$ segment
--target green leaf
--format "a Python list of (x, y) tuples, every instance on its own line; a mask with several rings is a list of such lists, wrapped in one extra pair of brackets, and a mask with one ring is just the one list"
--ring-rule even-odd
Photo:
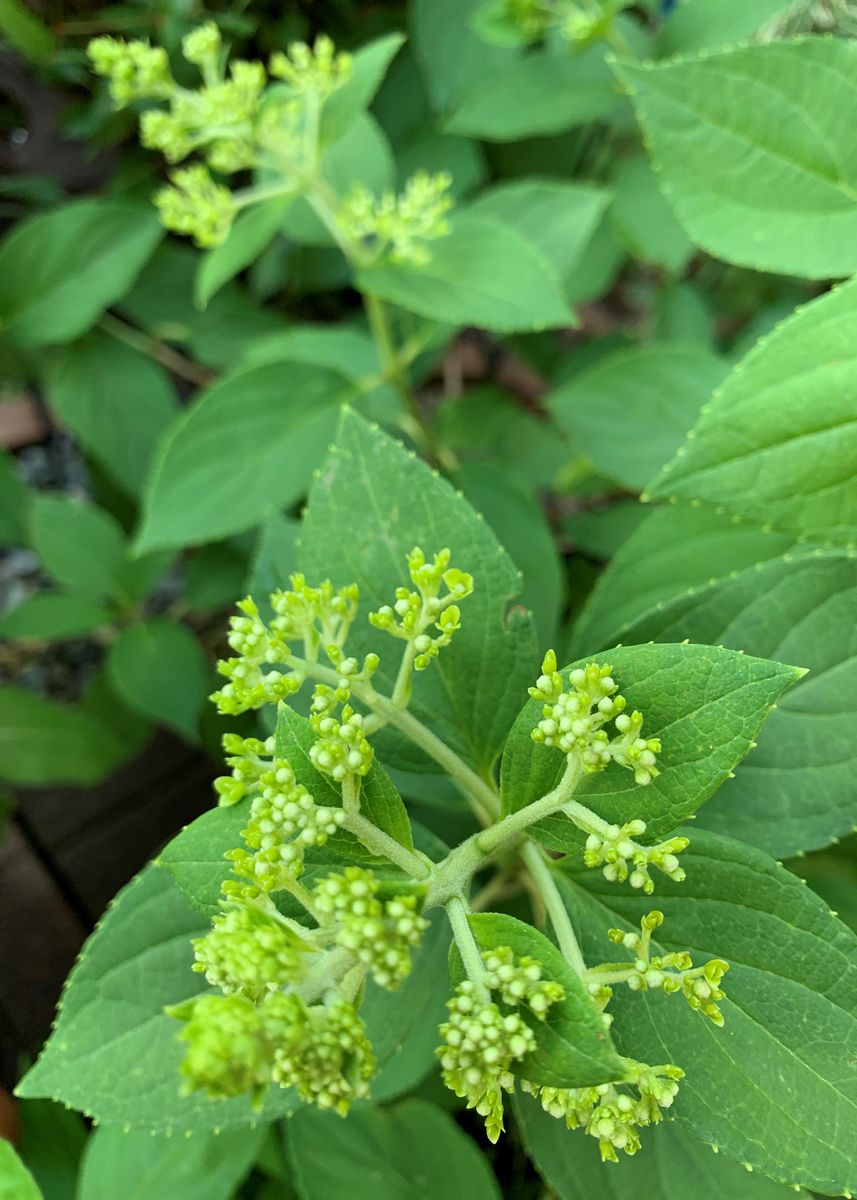
[[(446, 121), (444, 128), (448, 132), (495, 142), (511, 142), (530, 137), (564, 133), (569, 128), (602, 120), (622, 104), (622, 96), (611, 79), (601, 47), (596, 46), (577, 56), (548, 51), (531, 53), (512, 62), (504, 69), (473, 80)], [(483, 44), (483, 53), (491, 53), (490, 48)]]
[(544, 401), (559, 425), (573, 438), (581, 453), (601, 472), (632, 490), (642, 489), (678, 449), (714, 388), (724, 379), (726, 364), (699, 346), (658, 344), (617, 351), (603, 358), (551, 392)]
[(239, 1184), (250, 1171), (267, 1131), (263, 1125), (251, 1130), (224, 1131), (216, 1135), (200, 1130), (187, 1139), (155, 1135), (148, 1131), (127, 1131), (107, 1125), (96, 1129), (90, 1139), (84, 1159), (77, 1200), (115, 1200), (119, 1180), (131, 1185), (122, 1189), (130, 1200), (231, 1200)]
[(231, 228), (226, 240), (202, 256), (195, 281), (194, 298), (198, 308), (203, 309), (222, 286), (255, 261), (281, 228), (284, 216), (293, 200), (290, 196), (279, 196), (252, 206), (240, 213)]
[(79, 1165), (88, 1138), (88, 1129), (79, 1115), (54, 1102), (38, 1100), (20, 1100), (17, 1105), (17, 1113), (20, 1124), (19, 1148), (21, 1156), (47, 1200), (76, 1200)]
[(211, 918), (219, 912), (222, 882), (231, 876), (231, 866), (224, 856), (226, 852), (241, 845), (241, 831), (247, 823), (249, 805), (243, 801), (227, 807), (215, 807), (203, 813), (169, 841), (158, 856), (157, 865), (164, 868), (173, 878), (183, 894), (185, 900), (196, 910)]
[[(549, 1116), (535, 1099), (522, 1095), (513, 1099), (516, 1122), (527, 1150), (548, 1188), (560, 1200), (641, 1200), (673, 1200), (677, 1195), (699, 1200), (794, 1200), (795, 1189), (757, 1174), (750, 1175), (742, 1165), (723, 1154), (714, 1154), (709, 1146), (686, 1133), (678, 1124), (670, 1120), (642, 1132), (642, 1149), (633, 1157), (622, 1154), (618, 1163), (606, 1165), (601, 1161), (596, 1140), (579, 1132), (569, 1132), (564, 1122)], [(809, 1200), (809, 1194), (800, 1188), (797, 1200)]]
[[(624, 1077), (625, 1071), (600, 1012), (582, 982), (553, 943), (532, 926), (509, 915), (497, 913), (469, 914), (468, 921), (476, 941), (482, 951), (508, 946), (518, 957), (531, 956), (542, 965), (545, 977), (561, 984), (565, 992), (564, 998), (552, 1006), (543, 1020), (521, 1007), (521, 1015), (536, 1035), (537, 1047), (516, 1064), (516, 1074), (533, 1083), (556, 1087), (592, 1086)], [(450, 986), (454, 987), (466, 977), (458, 948), (453, 946), (450, 956)]]
[(498, 467), (489, 464), (471, 463), (459, 468), (455, 473), (454, 480), (461, 488), (467, 500), (484, 516), (522, 574), (520, 603), (534, 615), (540, 647), (546, 647), (552, 643), (559, 619), (563, 596), (562, 568), (555, 543), (541, 507), (516, 481)]
[[(691, 845), (683, 856), (687, 881), (659, 885), (657, 905), (665, 916), (657, 951), (688, 949), (698, 962), (718, 956), (730, 962), (722, 1008), (726, 1026), (720, 1030), (692, 1010), (680, 996), (617, 989), (610, 1007), (615, 1016), (612, 1031), (624, 1054), (653, 1063), (675, 1062), (687, 1072), (671, 1112), (684, 1128), (773, 1178), (834, 1195), (857, 1190), (857, 1172), (853, 1152), (857, 1112), (857, 1073), (852, 1065), (857, 1049), (857, 939), (804, 883), (756, 849), (700, 830), (691, 830)], [(583, 938), (587, 961), (614, 960), (615, 948), (605, 937), (607, 927), (636, 928), (652, 901), (590, 871), (561, 886)]]
[(147, 491), (144, 518), (137, 545), (138, 551), (210, 541), (247, 528), (298, 499), (308, 485), (313, 467), (318, 464), (331, 437), (338, 404), (350, 393), (349, 385), (339, 372), (296, 363), (287, 370), (280, 364), (242, 370), (214, 385), (175, 421), (161, 448)]
[[(310, 578), (332, 578), (336, 583), (357, 582), (367, 611), (388, 603), (397, 586), (409, 584), (405, 555), (417, 544), (428, 554), (450, 547), (453, 564), (475, 576), (474, 594), (462, 603), (461, 629), (429, 669), (416, 675), (411, 711), (480, 770), (487, 771), (496, 757), (519, 706), (537, 657), (531, 619), (518, 607), (507, 608), (520, 587), (516, 570), (483, 521), (450, 486), (393, 440), (346, 409), (334, 447), (311, 491), (300, 546), (301, 567)], [(389, 637), (359, 619), (350, 635), (357, 655), (374, 650), (382, 655), (377, 686), (392, 688), (400, 655)], [(382, 758), (394, 751), (392, 765), (425, 769), (425, 760), (399, 737), (388, 735), (375, 740)]]
[(799, 535), (802, 540), (854, 547), (857, 543), (857, 490), (853, 485), (853, 470), (857, 448), (857, 423), (854, 398), (857, 387), (857, 359), (851, 334), (857, 313), (857, 280), (814, 300), (781, 323), (737, 365), (704, 409), (688, 440), (648, 489), (648, 498), (689, 498), (723, 506), (739, 517)]
[(33, 216), (15, 226), (0, 246), (0, 328), (21, 345), (33, 347), (70, 341), (84, 333), (108, 307), (124, 295), (164, 235), (154, 210), (149, 206), (113, 199), (89, 199), (72, 202), (50, 213)]
[(46, 571), (59, 583), (97, 598), (125, 596), (121, 570), (125, 564), (126, 546), (121, 527), (110, 514), (92, 504), (80, 503), (65, 495), (40, 493), (34, 500), (32, 508), (32, 543)]
[(0, 0), (0, 31), (6, 40), (28, 60), (41, 65), (49, 62), (56, 50), (55, 38), (49, 28), (20, 0)]
[[(735, 569), (703, 586), (675, 591), (620, 632), (623, 642), (672, 641), (681, 638), (717, 643), (770, 658), (799, 663), (810, 670), (805, 680), (782, 698), (759, 736), (759, 744), (733, 780), (729, 780), (700, 816), (700, 823), (757, 845), (779, 858), (825, 845), (851, 831), (857, 822), (857, 799), (853, 785), (857, 761), (853, 732), (857, 709), (857, 665), (854, 614), (857, 603), (857, 558), (840, 553), (807, 552)], [(674, 530), (673, 552), (678, 555), (683, 547), (688, 561), (702, 554), (706, 542), (679, 541)], [(670, 537), (670, 523), (661, 521), (663, 536)], [(627, 570), (624, 577), (633, 585), (633, 575)]]
[(0, 542), (9, 545), (23, 545), (28, 541), (29, 507), (33, 493), (23, 484), (18, 475), (14, 460), (10, 454), (3, 452), (0, 456)]
[(51, 1097), (80, 1110), (100, 1123), (163, 1133), (192, 1130), (206, 1134), (222, 1129), (263, 1123), (288, 1112), (296, 1103), (293, 1092), (272, 1088), (260, 1113), (253, 1112), (249, 1096), (215, 1101), (199, 1093), (181, 1096), (179, 1066), (183, 1056), (179, 1022), (162, 1012), (165, 1005), (178, 1003), (206, 989), (205, 979), (191, 970), (193, 959), (192, 938), (207, 932), (205, 919), (188, 907), (167, 872), (149, 866), (119, 893), (93, 935), (88, 940), (66, 986), (55, 1027), (38, 1060), (18, 1086), (17, 1093), (25, 1097)]
[(262, 526), (251, 566), (251, 572), (246, 591), (252, 595), (264, 606), (265, 598), (273, 591), (279, 589), (289, 590), (291, 575), (297, 572), (297, 540), (301, 524), (294, 519), (273, 514)]
[(335, 90), (324, 102), (321, 120), (321, 137), (326, 142), (333, 141), (346, 131), (354, 121), (371, 103), (386, 74), (390, 64), (405, 41), (404, 34), (391, 33), (362, 46), (353, 56), (349, 75), (343, 86)]
[(294, 1169), (295, 1183), (303, 1200), (329, 1200), (346, 1195), (352, 1200), (435, 1200), (439, 1197), (473, 1200), (499, 1200), (500, 1190), (479, 1148), (455, 1123), (450, 1115), (426, 1101), (414, 1099), (387, 1110), (368, 1105), (355, 1106), (344, 1121), (315, 1109), (303, 1108), (289, 1122), (289, 1150)]
[(103, 333), (95, 332), (63, 350), (48, 370), (47, 385), (50, 404), (77, 439), (122, 490), (136, 496), (141, 492), (156, 446), (177, 410), (176, 396), (168, 375), (164, 368), (142, 353)]
[(184, 596), (191, 609), (207, 612), (216, 612), (232, 605), (237, 598), (246, 594), (247, 556), (234, 545), (226, 543), (214, 543), (202, 547), (187, 558), (184, 586)]
[(656, 50), (665, 56), (713, 49), (745, 40), (779, 15), (794, 8), (792, 0), (685, 0), (664, 21), (656, 42)]
[(0, 618), (0, 636), (18, 639), (54, 641), (59, 641), (89, 633), (110, 623), (110, 614), (106, 609), (89, 599), (71, 594), (55, 593), (41, 593), (30, 597)]
[[(562, 529), (571, 539), (574, 549), (587, 555), (604, 560), (612, 558), (640, 525), (653, 514), (635, 499), (618, 498), (605, 507), (571, 514), (562, 521)], [(591, 647), (584, 641), (582, 645), (583, 650)], [(597, 607), (593, 615), (600, 615)], [(620, 601), (626, 598), (620, 594)]]
[[(748, 751), (768, 713), (785, 690), (802, 676), (802, 670), (717, 647), (679, 644), (617, 647), (597, 659), (608, 662), (630, 709), (638, 709), (644, 714), (646, 735), (660, 737), (663, 750), (657, 761), (661, 774), (646, 787), (636, 786), (633, 774), (614, 763), (601, 773), (582, 778), (574, 797), (595, 810), (607, 820), (621, 824), (638, 817), (647, 823), (646, 841), (661, 840), (696, 811), (720, 787)], [(502, 762), (502, 792), (506, 811), (518, 811), (555, 787), (565, 768), (565, 756), (557, 750), (535, 745), (530, 736), (542, 713), (538, 700), (530, 700), (523, 708), (508, 738)], [(534, 825), (534, 836), (552, 848), (579, 853), (585, 836), (561, 813)]]
[[(476, 34), (471, 25), (471, 18), (481, 4), (481, 0), (415, 0), (409, 7), (413, 49), (433, 107), (437, 111), (448, 111), (474, 85), (499, 73), (503, 77), (518, 56), (504, 48), (488, 45)], [(413, 83), (407, 91), (414, 92)]]
[(857, 48), (853, 41), (815, 36), (737, 48), (659, 64), (616, 63), (613, 68), (631, 95), (665, 191), (692, 240), (716, 257), (758, 270), (818, 278), (847, 276), (857, 270), (857, 183), (852, 126), (843, 116), (853, 106)]
[(476, 459), (501, 467), (506, 475), (515, 478), (529, 491), (548, 488), (568, 461), (571, 452), (566, 439), (551, 420), (541, 419), (523, 408), (519, 402), (500, 388), (487, 386), (467, 389), (458, 396), (449, 398), (440, 404), (434, 416), (440, 441), (465, 459)]
[(126, 752), (124, 740), (117, 730), (80, 705), (60, 704), (20, 688), (0, 686), (0, 778), (19, 785), (74, 784), (94, 784), (107, 777), (124, 759)]
[(198, 721), (205, 699), (209, 680), (206, 660), (198, 641), (186, 626), (163, 619), (149, 619), (128, 624), (110, 646), (107, 669), (110, 681), (117, 694), (133, 709), (161, 724), (169, 726), (193, 741), (198, 739)]
[(355, 283), (361, 289), (425, 317), (455, 325), (475, 325), (506, 332), (565, 326), (574, 323), (553, 268), (540, 251), (514, 228), (499, 221), (465, 214), (453, 217), (451, 233), (430, 243), (431, 259), (425, 266), (391, 263), (360, 268)]
[(659, 186), (657, 177), (644, 154), (620, 161), (613, 181), (614, 197), (610, 212), (612, 224), (633, 255), (645, 262), (664, 268), (674, 275), (680, 274), (693, 253), (693, 245), (672, 211)]
[(32, 1176), (18, 1157), (10, 1143), (0, 1137), (0, 1200), (43, 1200), (42, 1194)]
[(547, 179), (526, 179), (498, 184), (483, 192), (467, 209), (470, 215), (491, 218), (513, 227), (543, 254), (563, 281), (577, 264), (610, 200), (610, 192), (587, 184)]
[(757, 527), (733, 522), (728, 516), (709, 509), (670, 507), (653, 510), (625, 542), (597, 582), (576, 624), (571, 649), (575, 658), (620, 643), (628, 644), (628, 630), (652, 617), (682, 594), (692, 595), (706, 591), (706, 587), (768, 560), (776, 559), (794, 549), (794, 539), (788, 535), (763, 531)]

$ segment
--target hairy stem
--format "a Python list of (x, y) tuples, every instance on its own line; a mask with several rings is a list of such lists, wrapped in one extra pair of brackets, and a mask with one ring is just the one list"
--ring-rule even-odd
[[(485, 824), (496, 818), (500, 810), (499, 796), (496, 789), (486, 782), (447, 745), (408, 711), (395, 704), (391, 698), (378, 693), (370, 683), (355, 682), (350, 685), (353, 695), (387, 723), (396, 727), (440, 765), (470, 800), (479, 819)], [(284, 665), (334, 687), (339, 686), (340, 676), (334, 669), (308, 659), (290, 655)]]
[(568, 913), (543, 852), (533, 843), (528, 841), (521, 849), (521, 857), (545, 905), (553, 927), (561, 953), (572, 968), (579, 976), (584, 977), (586, 973), (586, 966)]
[(391, 837), (359, 813), (352, 811), (347, 813), (343, 827), (350, 832), (371, 852), (386, 859), (402, 869), (411, 878), (419, 880), (427, 879), (432, 871), (432, 867), (424, 860)]
[(283, 886), (313, 918), (320, 925), (324, 923), (317, 910), (312, 896), (308, 889), (297, 880), (291, 877), (284, 877)]
[(510, 814), (475, 836), (478, 847), (487, 856), (516, 833), (521, 832), (542, 818), (550, 815), (567, 805), (579, 780), (581, 771), (577, 758), (573, 757), (568, 762), (565, 772), (558, 785), (549, 793), (514, 813)]
[(446, 906), (446, 911), (452, 927), (453, 935), (463, 963), (468, 979), (475, 984), (481, 999), (488, 1000), (490, 993), (484, 982), (486, 972), (482, 959), (481, 952), (471, 930), (468, 919), (468, 906), (461, 896), (451, 897)]

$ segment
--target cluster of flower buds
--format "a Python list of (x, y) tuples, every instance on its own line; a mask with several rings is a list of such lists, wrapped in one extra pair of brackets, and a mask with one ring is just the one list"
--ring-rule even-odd
[[(468, 979), (459, 984), (447, 1005), (451, 1016), (440, 1028), (442, 1043), (438, 1050), (445, 1085), (485, 1118), (487, 1135), (495, 1143), (503, 1129), (503, 1092), (514, 1092), (514, 1065), (536, 1048), (536, 1036), (520, 1012), (513, 1010), (523, 1004), (542, 1021), (552, 1005), (564, 997), (564, 989), (556, 982), (541, 980), (542, 966), (530, 957), (518, 959), (508, 947), (500, 947), (482, 954), (485, 973), (481, 986)], [(498, 994), (500, 1003), (485, 998), (486, 990)]]
[[(317, 587), (308, 586), (302, 574), (291, 576), (292, 590), (273, 592), (269, 598), (274, 615), (268, 624), (264, 621), (252, 596), (246, 598), (237, 605), (241, 615), (230, 618), (229, 644), (237, 656), (219, 662), (217, 669), (229, 682), (211, 697), (221, 713), (234, 715), (278, 701), (298, 691), (305, 677), (291, 650), (297, 642), (306, 660), (315, 661), (322, 649), (341, 676), (343, 686), (356, 679), (368, 679), (378, 667), (378, 657), (373, 654), (367, 655), (361, 669), (356, 660), (343, 657), (342, 648), (357, 612), (358, 588), (353, 584), (336, 590), (328, 580)], [(267, 668), (295, 664), (287, 671)]]
[[(372, 625), (396, 637), (412, 643), (415, 651), (414, 668), (419, 671), (427, 668), (443, 646), (447, 646), (460, 626), (460, 612), (457, 602), (472, 594), (473, 580), (471, 575), (450, 566), (451, 554), (449, 549), (440, 550), (430, 562), (417, 546), (406, 556), (410, 577), (417, 592), (401, 587), (396, 589), (394, 606), (384, 606), (368, 615)], [(432, 625), (440, 632), (434, 639), (427, 631)], [(440, 596), (442, 584), (447, 588), (446, 595)]]
[(373, 261), (388, 259), (394, 262), (424, 266), (430, 261), (431, 255), (426, 243), (445, 236), (451, 231), (447, 215), (454, 204), (450, 191), (452, 178), (444, 172), (433, 175), (421, 171), (410, 178), (400, 195), (389, 191), (376, 198), (364, 185), (357, 185), (343, 200), (338, 215), (340, 225), (348, 237), (360, 242), (373, 256)]
[(207, 981), (227, 994), (240, 993), (257, 1002), (269, 992), (299, 981), (304, 974), (306, 953), (312, 949), (276, 912), (269, 912), (251, 903), (230, 908), (214, 919), (211, 932), (193, 942), (196, 960), (193, 969), (204, 974)]
[[(208, 168), (227, 175), (261, 166), (274, 168), (299, 192), (308, 162), (314, 160), (318, 146), (307, 143), (305, 114), (307, 103), (320, 103), (347, 80), (352, 65), (349, 54), (337, 54), (330, 39), (320, 35), (313, 48), (298, 42), (271, 57), (270, 74), (288, 83), (287, 96), (267, 92), (268, 77), (263, 63), (238, 60), (231, 62), (228, 74), (218, 25), (209, 21), (187, 35), (182, 41), (182, 54), (202, 75), (202, 86), (192, 90), (178, 85), (172, 77), (166, 51), (143, 42), (100, 37), (90, 42), (89, 55), (96, 72), (109, 78), (111, 96), (119, 108), (139, 99), (168, 103), (145, 111), (140, 118), (141, 141), (145, 147), (159, 151), (173, 164), (199, 151), (206, 159), (172, 175), (172, 183), (155, 197), (165, 227), (190, 236), (202, 247), (216, 246), (226, 238), (239, 206), (228, 189), (214, 181)], [(253, 200), (252, 191), (243, 197), (244, 204)]]
[(545, 1111), (556, 1119), (564, 1119), (569, 1129), (580, 1128), (598, 1140), (602, 1160), (617, 1162), (619, 1149), (632, 1156), (640, 1147), (639, 1129), (662, 1121), (662, 1110), (671, 1107), (685, 1072), (673, 1065), (654, 1066), (626, 1060), (630, 1072), (623, 1083), (609, 1083), (587, 1088), (563, 1089), (537, 1085), (521, 1080), (522, 1089), (538, 1097)]
[(272, 892), (280, 889), (302, 873), (304, 853), (307, 847), (323, 845), (344, 823), (345, 813), (338, 807), (317, 805), (308, 790), (298, 781), (288, 760), (274, 757), (264, 760), (260, 758), (259, 748), (273, 755), (273, 737), (262, 744), (255, 739), (242, 739), (236, 735), (226, 735), (224, 743), (233, 750), (245, 749), (227, 761), (234, 765), (233, 776), (217, 779), (216, 788), (231, 802), (250, 791), (252, 798), (247, 826), (240, 832), (246, 847), (230, 850), (226, 856), (232, 863), (233, 872), (247, 882), (226, 881), (223, 886), (224, 894), (233, 899), (250, 899), (262, 892)]
[(530, 956), (517, 957), (509, 947), (499, 947), (482, 954), (485, 971), (484, 983), (492, 992), (496, 991), (503, 1003), (513, 1007), (524, 1003), (536, 1016), (543, 1018), (552, 1005), (563, 999), (565, 991), (560, 984), (552, 980), (542, 978), (543, 970), (542, 965)]
[[(654, 891), (654, 884), (648, 868), (653, 865), (675, 882), (682, 882), (686, 877), (677, 857), (689, 844), (685, 836), (674, 836), (654, 846), (641, 845), (635, 839), (643, 835), (646, 829), (645, 821), (635, 819), (621, 826), (611, 824), (588, 833), (584, 853), (584, 864), (591, 868), (602, 867), (602, 875), (610, 882), (624, 882), (627, 878), (632, 886), (648, 895)], [(583, 828), (586, 824), (585, 820), (575, 817), (576, 823)]]
[[(340, 783), (350, 775), (365, 776), (371, 768), (374, 754), (365, 732), (363, 715), (355, 711), (348, 702), (351, 694), (346, 686), (334, 688), (319, 683), (314, 690), (310, 719), (313, 728), (317, 735), (317, 741), (310, 747), (309, 756), (315, 768)], [(337, 717), (336, 710), (341, 704), (343, 708)]]
[[(540, 677), (529, 691), (530, 696), (543, 702), (543, 714), (531, 736), (536, 743), (559, 749), (568, 756), (576, 755), (585, 774), (601, 771), (614, 761), (633, 771), (637, 784), (647, 785), (657, 776), (656, 757), (661, 748), (659, 740), (639, 737), (644, 717), (638, 712), (625, 714), (626, 700), (619, 693), (610, 665), (591, 664), (570, 671), (567, 691), (553, 650), (545, 655)], [(611, 739), (603, 727), (612, 720), (618, 735)]]
[(663, 913), (653, 910), (642, 918), (640, 933), (611, 929), (607, 933), (611, 941), (634, 953), (634, 962), (604, 964), (587, 972), (587, 979), (591, 993), (596, 996), (612, 983), (625, 983), (633, 991), (660, 989), (669, 994), (682, 992), (691, 1007), (720, 1027), (724, 1024), (723, 1014), (717, 1003), (725, 994), (720, 984), (730, 965), (722, 959), (714, 959), (699, 967), (694, 967), (691, 956), (686, 950), (653, 956), (651, 949), (651, 935), (663, 922)]
[(417, 895), (409, 894), (396, 895), (386, 901), (379, 898), (380, 883), (371, 872), (357, 867), (349, 867), (341, 874), (332, 874), (320, 881), (314, 890), (315, 907), (322, 919), (330, 922), (334, 928), (334, 942), (349, 951), (370, 970), (377, 985), (393, 990), (408, 976), (411, 965), (410, 951), (419, 944), (429, 922), (420, 915)]
[(146, 42), (138, 40), (127, 42), (102, 35), (92, 40), (88, 47), (88, 55), (96, 73), (106, 77), (109, 82), (110, 95), (117, 107), (125, 106), (138, 99), (164, 99), (170, 96), (175, 86), (171, 73), (166, 51), (160, 47), (152, 47)]
[(325, 1003), (308, 1005), (295, 993), (274, 992), (256, 1006), (245, 995), (205, 995), (166, 1010), (186, 1023), (180, 1036), (188, 1045), (181, 1068), (187, 1091), (202, 1090), (219, 1099), (248, 1092), (258, 1107), (270, 1083), (296, 1088), (302, 1099), (344, 1115), (352, 1102), (365, 1096), (376, 1062), (362, 1022), (352, 1004), (339, 997)]
[(375, 1070), (376, 1060), (362, 1021), (352, 1003), (340, 998), (329, 1003), (305, 1006), (293, 995), (278, 995), (267, 1001), (267, 1026), (274, 1043), (272, 1079), (282, 1087), (294, 1087), (302, 1099), (321, 1108), (329, 1108), (344, 1116), (352, 1103), (368, 1095), (368, 1082)]
[(313, 93), (322, 99), (345, 84), (351, 75), (352, 55), (343, 52), (337, 53), (334, 44), (328, 36), (322, 34), (317, 37), (312, 47), (302, 43), (292, 43), (286, 52), (276, 52), (271, 56), (269, 67), (271, 75), (286, 82), (297, 94)]

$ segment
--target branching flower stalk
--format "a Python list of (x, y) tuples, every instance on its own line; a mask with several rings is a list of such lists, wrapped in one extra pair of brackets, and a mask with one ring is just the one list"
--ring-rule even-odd
[[(154, 196), (164, 226), (208, 250), (225, 242), (239, 212), (271, 200), (305, 200), (354, 270), (389, 263), (423, 267), (431, 260), (431, 243), (450, 233), (451, 176), (417, 171), (398, 195), (388, 190), (376, 196), (360, 183), (339, 195), (324, 176), (324, 155), (332, 140), (325, 123), (330, 102), (352, 78), (352, 56), (337, 51), (329, 38), (321, 34), (311, 47), (299, 41), (272, 55), (268, 64), (233, 59), (227, 74), (225, 52), (218, 27), (210, 21), (188, 34), (182, 42), (183, 56), (201, 74), (201, 87), (185, 88), (174, 80), (165, 50), (144, 42), (98, 37), (89, 44), (89, 55), (96, 72), (106, 77), (115, 107), (142, 102), (148, 105), (139, 118), (142, 145), (162, 153), (170, 164), (192, 161), (171, 171), (171, 182)], [(424, 420), (408, 380), (408, 347), (396, 348), (387, 307), (377, 294), (362, 292), (368, 324), (378, 349), (383, 377), (396, 388), (404, 405), (406, 429), (436, 462), (444, 458)], [(234, 189), (222, 180), (250, 175), (251, 185)]]
[[(628, 712), (609, 665), (592, 663), (561, 674), (551, 651), (530, 694), (538, 704), (531, 735), (544, 754), (561, 754), (557, 783), (540, 798), (502, 816), (499, 793), (408, 710), (415, 680), (453, 645), (474, 581), (444, 548), (430, 557), (417, 547), (405, 557), (410, 585), (397, 588), (389, 603), (368, 614), (369, 626), (403, 645), (390, 695), (374, 686), (381, 654), (352, 655), (347, 646), (360, 610), (357, 586), (310, 585), (302, 575), (292, 576), (290, 590), (271, 593), (268, 620), (250, 597), (240, 603), (228, 639), (234, 655), (218, 664), (225, 683), (212, 697), (222, 714), (240, 714), (272, 703), (280, 708), (277, 734), (264, 740), (225, 735), (228, 774), (215, 782), (222, 805), (247, 805), (241, 845), (228, 852), (232, 875), (222, 885), (222, 909), (208, 934), (194, 942), (195, 968), (219, 991), (170, 1009), (184, 1024), (186, 1086), (221, 1096), (249, 1093), (258, 1104), (270, 1084), (296, 1088), (301, 1098), (344, 1114), (353, 1101), (367, 1095), (375, 1067), (373, 1051), (359, 1012), (365, 982), (395, 990), (407, 977), (433, 908), (445, 910), (461, 963), (438, 1051), (444, 1082), (485, 1118), (488, 1136), (495, 1141), (503, 1129), (503, 1097), (519, 1083), (551, 1112), (596, 1137), (606, 1159), (639, 1147), (638, 1127), (653, 1123), (673, 1101), (682, 1071), (673, 1065), (651, 1067), (625, 1059), (620, 1079), (564, 1090), (542, 1083), (530, 1065), (550, 1010), (566, 1001), (570, 978), (592, 999), (592, 1019), (608, 1029), (607, 1007), (616, 985), (683, 993), (692, 1008), (721, 1025), (722, 959), (695, 968), (687, 951), (662, 953), (651, 940), (663, 917), (655, 911), (643, 919), (640, 934), (610, 929), (608, 939), (631, 953), (630, 960), (587, 966), (545, 851), (527, 837), (531, 825), (562, 813), (586, 835), (583, 864), (650, 893), (652, 864), (676, 882), (684, 877), (675, 859), (686, 838), (648, 846), (640, 842), (646, 826), (638, 819), (614, 827), (574, 796), (582, 780), (614, 765), (631, 771), (639, 788), (658, 778), (659, 740), (642, 736), (643, 714)], [(381, 777), (370, 738), (388, 724), (405, 734), (453, 778), (487, 824), (436, 863), (428, 858), (372, 802)], [(539, 958), (479, 942), (468, 902), (473, 876), (499, 853), (516, 855), (544, 904), (571, 976), (555, 980)], [(313, 685), (309, 722), (290, 714), (284, 703), (307, 682)], [(348, 836), (369, 853), (371, 865), (357, 860)], [(302, 758), (293, 757), (298, 736)]]

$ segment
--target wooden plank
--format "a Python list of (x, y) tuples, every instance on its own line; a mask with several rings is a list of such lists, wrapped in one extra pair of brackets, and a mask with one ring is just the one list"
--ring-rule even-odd
[(104, 783), (88, 789), (54, 787), (19, 793), (21, 821), (72, 902), (94, 923), (115, 894), (174, 834), (215, 802), (211, 784), (217, 768), (204, 754), (161, 730), (142, 753)]
[(20, 1075), (23, 1055), (34, 1057), (49, 1031), (63, 982), (87, 933), (85, 925), (64, 898), (58, 886), (14, 822), (9, 821), (0, 842), (0, 1084), (10, 1088)]

